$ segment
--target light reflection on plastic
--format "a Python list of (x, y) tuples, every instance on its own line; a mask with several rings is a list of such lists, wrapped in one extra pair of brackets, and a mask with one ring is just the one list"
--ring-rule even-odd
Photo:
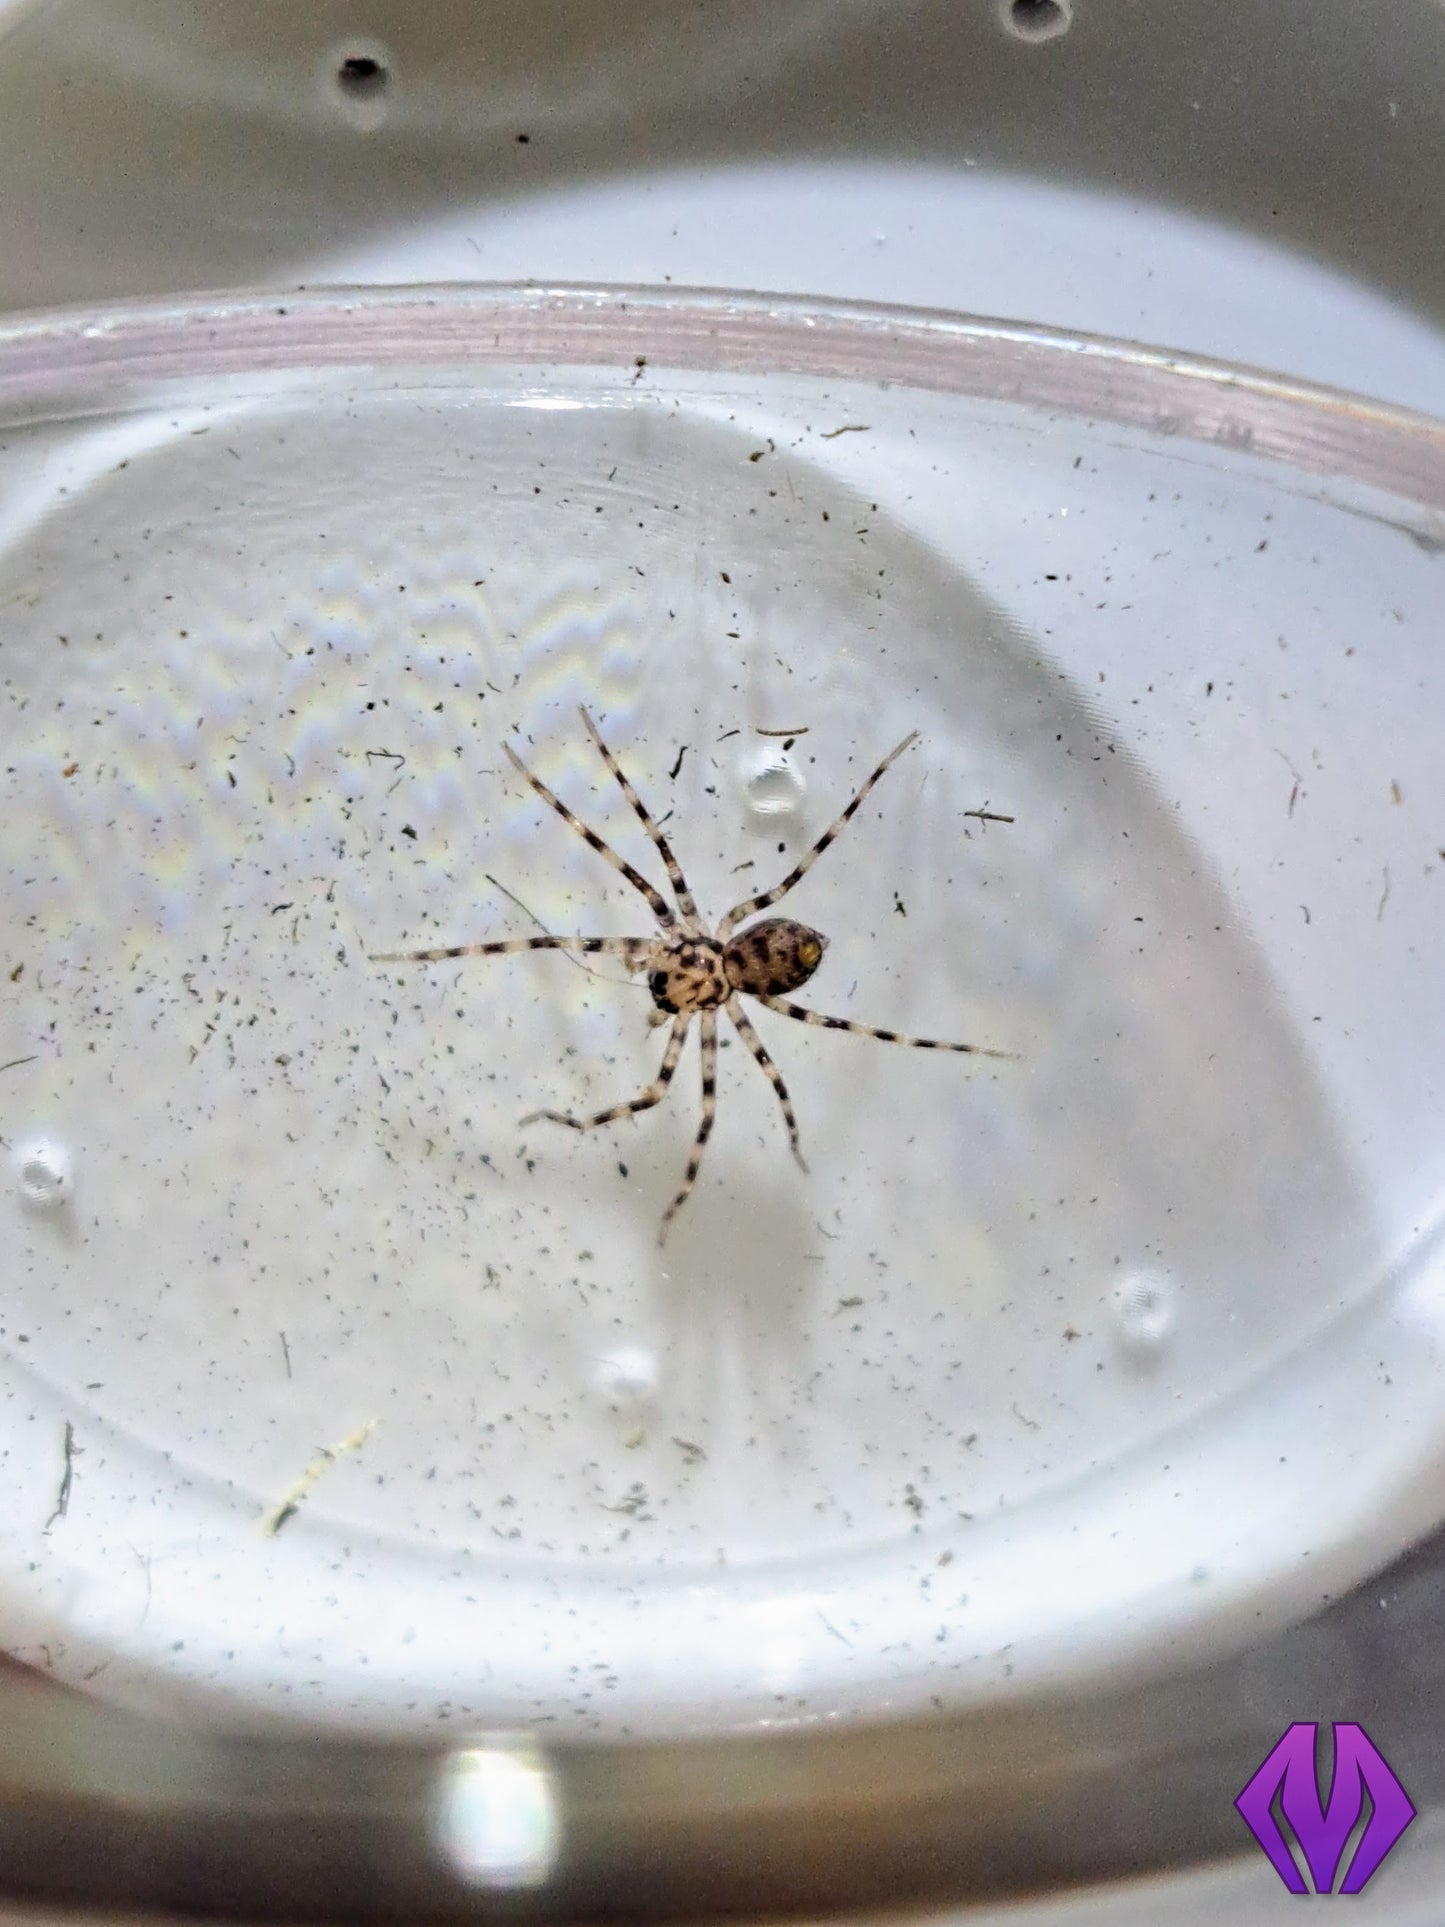
[(545, 1882), (557, 1861), (560, 1844), (560, 1822), (551, 1776), (540, 1754), (525, 1744), (500, 1742), (459, 1749), (446, 1763), (439, 1790), (434, 1836), (456, 1872), (470, 1884), (495, 1890), (537, 1887)]
[(817, 1649), (821, 1633), (847, 1639), (828, 1618), (829, 1594), (801, 1592), (755, 1603), (750, 1613), (753, 1664), (760, 1682), (770, 1693), (782, 1695), (805, 1690), (817, 1666)]
[(587, 405), (576, 397), (551, 396), (530, 396), (516, 399), (514, 406), (545, 412), (564, 412), (579, 411)]

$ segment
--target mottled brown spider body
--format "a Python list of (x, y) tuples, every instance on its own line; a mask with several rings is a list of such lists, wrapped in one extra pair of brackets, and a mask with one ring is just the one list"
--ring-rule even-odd
[(658, 1009), (670, 1015), (715, 1009), (724, 1004), (731, 990), (723, 947), (713, 939), (690, 934), (679, 934), (657, 941), (648, 974), (649, 990)]
[(647, 963), (649, 989), (657, 1008), (668, 1015), (699, 1012), (724, 1006), (732, 994), (739, 991), (759, 998), (786, 993), (801, 986), (816, 972), (829, 940), (820, 933), (790, 919), (772, 917), (736, 934), (725, 946), (713, 938), (684, 932), (656, 940)]
[(729, 941), (724, 952), (724, 964), (730, 985), (736, 990), (759, 998), (780, 995), (800, 987), (813, 976), (821, 963), (829, 940), (819, 932), (789, 918), (768, 918), (740, 932)]
[(741, 1004), (743, 994), (796, 1021), (912, 1047), (1005, 1058), (1012, 1054), (971, 1044), (918, 1038), (819, 1013), (788, 1001), (784, 994), (808, 982), (821, 963), (829, 940), (817, 931), (787, 918), (770, 918), (737, 928), (787, 894), (835, 839), (891, 764), (916, 740), (916, 732), (890, 752), (865, 781), (839, 817), (778, 885), (732, 908), (712, 932), (703, 920), (670, 846), (585, 710), (582, 721), (661, 857), (676, 899), (676, 910), (642, 874), (577, 817), (505, 744), (506, 755), (533, 790), (648, 901), (663, 934), (652, 938), (555, 937), (515, 938), (373, 956), (376, 962), (427, 962), (546, 949), (617, 956), (631, 972), (645, 971), (655, 1007), (673, 1019), (667, 1047), (656, 1079), (635, 1097), (586, 1117), (541, 1110), (521, 1120), (524, 1126), (542, 1117), (581, 1132), (651, 1108), (663, 1099), (678, 1064), (689, 1027), (696, 1017), (701, 1035), (702, 1116), (683, 1184), (662, 1218), (660, 1241), (692, 1190), (715, 1115), (719, 1009), (724, 1012), (777, 1093), (795, 1158), (805, 1171), (796, 1119), (786, 1085)]

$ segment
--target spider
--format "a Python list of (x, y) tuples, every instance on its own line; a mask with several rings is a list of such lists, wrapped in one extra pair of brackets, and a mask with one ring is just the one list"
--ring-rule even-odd
[(646, 899), (661, 929), (655, 938), (536, 936), (370, 956), (374, 963), (429, 962), (545, 950), (618, 956), (631, 973), (645, 972), (659, 1022), (671, 1018), (671, 1030), (657, 1078), (635, 1097), (588, 1116), (539, 1109), (520, 1120), (523, 1126), (545, 1119), (583, 1132), (647, 1110), (662, 1101), (674, 1076), (692, 1020), (698, 1018), (701, 1038), (702, 1115), (683, 1181), (661, 1220), (659, 1244), (692, 1191), (715, 1119), (718, 1010), (724, 1011), (777, 1094), (796, 1161), (806, 1171), (795, 1113), (785, 1082), (741, 1005), (743, 995), (795, 1021), (906, 1046), (1007, 1059), (1014, 1054), (973, 1044), (914, 1037), (824, 1014), (792, 1002), (784, 994), (808, 982), (820, 965), (830, 940), (822, 933), (785, 917), (769, 917), (742, 929), (738, 927), (787, 896), (842, 831), (889, 767), (919, 738), (915, 730), (883, 758), (840, 815), (778, 885), (737, 905), (710, 931), (695, 902), (670, 845), (584, 707), (580, 713), (590, 737), (654, 845), (666, 869), (678, 906), (672, 909), (659, 890), (580, 819), (504, 744), (506, 756), (531, 788)]

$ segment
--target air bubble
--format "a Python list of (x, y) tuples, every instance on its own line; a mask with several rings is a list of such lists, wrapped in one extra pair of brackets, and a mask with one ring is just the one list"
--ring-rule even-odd
[(781, 821), (800, 819), (806, 795), (806, 781), (791, 753), (776, 747), (765, 747), (750, 754), (742, 763), (741, 778), (746, 807), (756, 827), (776, 828)]
[(1151, 1361), (1161, 1353), (1171, 1334), (1177, 1313), (1177, 1292), (1172, 1280), (1162, 1271), (1146, 1269), (1128, 1275), (1114, 1287), (1113, 1297), (1120, 1342), (1127, 1355), (1141, 1363)]
[(27, 1205), (39, 1210), (56, 1209), (70, 1194), (73, 1182), (72, 1158), (67, 1148), (51, 1140), (36, 1139), (18, 1147), (13, 1155), (22, 1198)]

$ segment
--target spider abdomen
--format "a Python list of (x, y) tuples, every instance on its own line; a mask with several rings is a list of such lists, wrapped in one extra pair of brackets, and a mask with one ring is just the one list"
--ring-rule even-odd
[(722, 1005), (732, 989), (724, 967), (724, 949), (710, 938), (678, 936), (656, 947), (649, 975), (649, 986), (655, 1005), (668, 1014), (709, 1010)]
[(722, 957), (728, 980), (734, 989), (756, 996), (777, 996), (795, 989), (810, 979), (820, 964), (829, 940), (816, 930), (787, 918), (769, 918), (740, 932), (729, 943)]

